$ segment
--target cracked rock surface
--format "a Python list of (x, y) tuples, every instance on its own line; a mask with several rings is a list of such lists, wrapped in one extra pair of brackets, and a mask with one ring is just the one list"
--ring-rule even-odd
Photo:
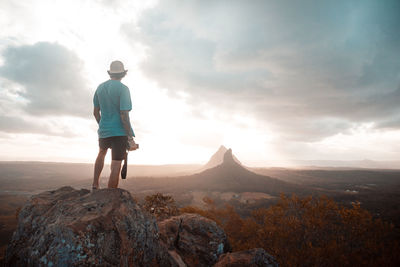
[(71, 187), (63, 187), (56, 190), (44, 192), (33, 196), (19, 213), (17, 230), (15, 231), (6, 251), (5, 266), (164, 266), (220, 266), (276, 266), (268, 264), (274, 259), (261, 249), (240, 252), (230, 253), (230, 246), (224, 231), (213, 221), (197, 214), (184, 214), (161, 221), (157, 224), (154, 217), (143, 212), (127, 190), (119, 189), (102, 189), (91, 192), (85, 189), (76, 190)]
[(6, 251), (6, 266), (178, 266), (166, 249), (159, 241), (157, 226), (154, 219), (144, 214), (133, 199), (128, 191), (121, 189), (103, 189), (92, 192), (85, 190), (76, 190), (71, 187), (63, 187), (57, 190), (46, 192), (33, 196), (19, 213), (18, 226)]
[(181, 266), (211, 266), (215, 264), (221, 254), (230, 251), (230, 246), (223, 230), (213, 221), (197, 214), (190, 214), (186, 213), (181, 215), (169, 218), (158, 223), (160, 237), (162, 241), (167, 247), (170, 253)]

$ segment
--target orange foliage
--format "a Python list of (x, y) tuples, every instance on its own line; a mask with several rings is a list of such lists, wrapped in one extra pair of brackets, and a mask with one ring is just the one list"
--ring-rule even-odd
[(175, 201), (172, 196), (166, 195), (164, 195), (160, 193), (156, 193), (156, 194), (148, 196), (145, 197), (145, 201), (143, 207), (146, 211), (152, 214), (158, 219), (164, 219), (178, 214), (178, 210), (176, 206)]
[(332, 200), (324, 196), (317, 198), (310, 197), (300, 198), (294, 195), (290, 198), (282, 194), (278, 203), (267, 208), (254, 210), (249, 218), (241, 218), (232, 206), (227, 205), (223, 208), (216, 208), (212, 200), (206, 199), (205, 201), (207, 208), (188, 207), (182, 208), (181, 212), (197, 213), (216, 221), (225, 231), (234, 251), (260, 247), (276, 257), (281, 266), (396, 266), (400, 262), (399, 255), (400, 250), (398, 242), (395, 238), (394, 226), (373, 218), (369, 212), (361, 208), (359, 204), (355, 203), (351, 209), (339, 205)]

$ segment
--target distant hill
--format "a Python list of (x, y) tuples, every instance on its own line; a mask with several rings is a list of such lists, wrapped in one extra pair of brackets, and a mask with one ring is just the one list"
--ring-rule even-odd
[(169, 192), (186, 191), (208, 191), (231, 192), (263, 192), (275, 196), (279, 195), (281, 192), (288, 193), (300, 193), (304, 191), (309, 191), (305, 187), (296, 185), (267, 176), (260, 175), (250, 171), (238, 163), (234, 158), (232, 154), (232, 150), (228, 149), (224, 154), (222, 164), (193, 175), (177, 177), (155, 178), (135, 177), (129, 178), (126, 185), (133, 191), (142, 191), (149, 190)]
[(400, 172), (396, 170), (385, 170), (363, 169), (343, 169), (339, 168), (323, 169), (296, 169), (274, 168), (254, 168), (251, 170), (260, 175), (272, 176), (284, 181), (301, 185), (305, 185), (313, 187), (321, 188), (338, 189), (351, 188), (354, 190), (360, 190), (360, 188), (367, 188), (371, 189), (377, 186), (382, 187), (394, 188), (399, 186), (400, 182)]
[(232, 150), (228, 149), (224, 154), (222, 164), (194, 175), (187, 177), (185, 182), (187, 189), (207, 190), (224, 191), (245, 192), (249, 191), (254, 192), (264, 192), (273, 195), (277, 195), (281, 192), (294, 192), (299, 190), (298, 186), (267, 176), (260, 175), (250, 171), (237, 162), (232, 154)]
[[(212, 168), (217, 166), (223, 163), (224, 154), (229, 150), (224, 146), (222, 144), (217, 151), (217, 152), (214, 153), (210, 159), (201, 169), (202, 170), (204, 170)], [(241, 165), (241, 162), (233, 155), (232, 155), (235, 162)]]
[[(400, 161), (382, 161), (365, 159), (363, 160), (290, 160), (290, 164), (287, 166), (306, 169), (331, 168), (336, 168), (353, 169), (360, 169), (358, 168), (367, 169), (378, 169), (382, 170), (387, 169), (391, 169), (400, 170)], [(278, 163), (272, 163), (271, 167), (275, 165), (276, 166), (282, 166)]]

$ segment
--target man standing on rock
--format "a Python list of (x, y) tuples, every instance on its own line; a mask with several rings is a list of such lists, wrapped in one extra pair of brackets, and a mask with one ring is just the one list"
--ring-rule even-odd
[(108, 148), (111, 148), (112, 154), (111, 171), (108, 184), (108, 188), (117, 188), (119, 181), (119, 175), (121, 168), (121, 164), (126, 155), (126, 149), (134, 150), (138, 147), (133, 138), (135, 136), (130, 123), (129, 112), (132, 108), (131, 99), (129, 88), (120, 81), (127, 73), (121, 61), (113, 61), (108, 72), (110, 79), (98, 86), (93, 99), (94, 109), (93, 113), (96, 120), (99, 125), (98, 133), (99, 141), (99, 151), (94, 168), (94, 176), (92, 188), (99, 189), (99, 178), (104, 165), (104, 161)]

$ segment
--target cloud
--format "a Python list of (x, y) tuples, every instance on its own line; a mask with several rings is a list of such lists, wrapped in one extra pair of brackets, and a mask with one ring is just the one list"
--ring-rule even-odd
[(38, 119), (18, 117), (16, 116), (8, 116), (0, 115), (0, 132), (21, 134), (22, 133), (42, 134), (46, 135), (55, 136), (70, 137), (74, 137), (77, 135), (74, 133), (64, 126), (65, 127), (54, 127), (54, 122), (44, 121), (38, 120)]
[(36, 123), (30, 122), (18, 117), (4, 116), (0, 116), (0, 131), (4, 132), (13, 133), (23, 133), (27, 132), (32, 133), (38, 133), (43, 132), (43, 128), (39, 125)]
[(310, 1), (186, 1), (160, 1), (158, 5), (144, 13), (137, 24), (125, 24), (121, 30), (130, 38), (143, 43), (147, 48), (147, 57), (140, 68), (146, 75), (173, 93), (183, 91), (190, 94), (193, 105), (208, 104), (223, 111), (238, 111), (252, 114), (283, 136), (300, 141), (314, 141), (339, 133), (345, 133), (363, 123), (373, 123), (378, 128), (390, 122), (391, 127), (400, 127), (396, 122), (400, 111), (399, 101), (400, 75), (400, 17), (398, 13), (400, 5), (399, 1), (336, 1), (332, 2)]
[(88, 89), (83, 70), (83, 63), (77, 55), (63, 46), (56, 43), (40, 42), (32, 45), (10, 46), (5, 49), (2, 54), (4, 63), (0, 68), (0, 76), (20, 85), (24, 88), (18, 91), (18, 96), (27, 102), (21, 107), (26, 113), (38, 116), (57, 115), (67, 115), (83, 117), (88, 117), (91, 109), (91, 94)]

